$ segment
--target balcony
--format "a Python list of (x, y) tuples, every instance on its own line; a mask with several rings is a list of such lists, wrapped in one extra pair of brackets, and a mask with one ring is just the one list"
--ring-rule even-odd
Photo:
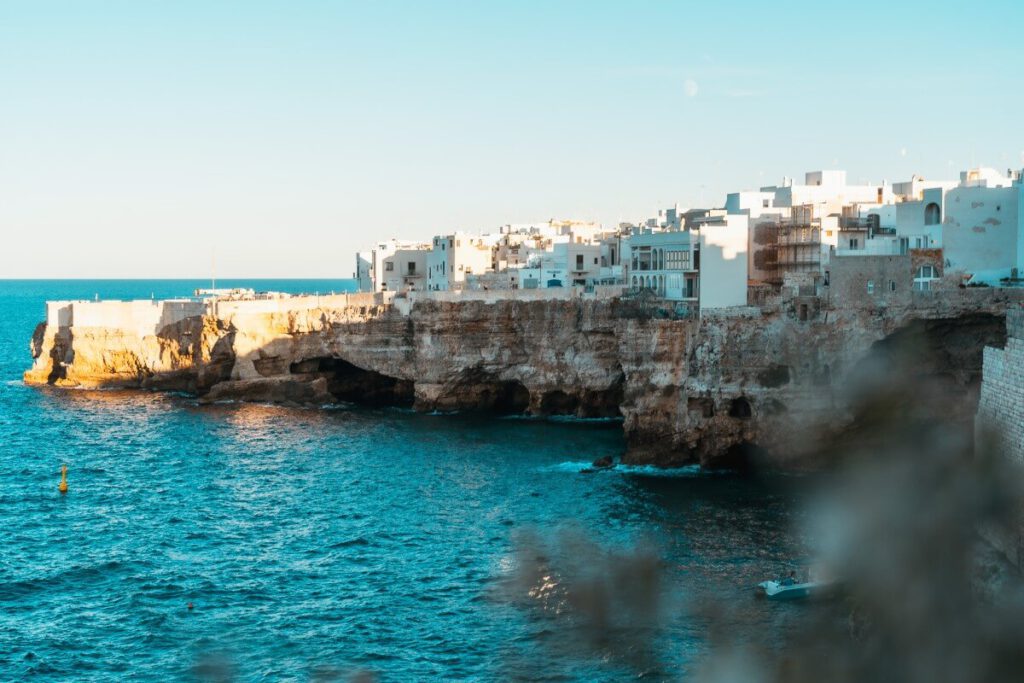
[(806, 257), (794, 257), (788, 258), (784, 257), (777, 260), (775, 264), (777, 267), (804, 266), (809, 268), (814, 267), (819, 267), (821, 264), (821, 258), (819, 256), (814, 258)]
[(782, 246), (821, 245), (820, 230), (815, 229), (809, 233), (795, 232), (779, 232), (777, 245)]

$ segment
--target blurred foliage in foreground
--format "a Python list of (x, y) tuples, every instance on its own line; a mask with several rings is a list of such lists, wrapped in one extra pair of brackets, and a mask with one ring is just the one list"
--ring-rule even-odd
[[(835, 610), (806, 610), (806, 618), (780, 644), (777, 634), (764, 634), (763, 642), (734, 642), (723, 617), (728, 605), (688, 605), (696, 621), (710, 622), (708, 655), (696, 665), (694, 679), (707, 683), (752, 682), (892, 681), (926, 683), (1024, 680), (1024, 588), (1015, 564), (1020, 536), (1021, 478), (1017, 463), (1007, 462), (988, 445), (997, 441), (981, 434), (976, 447), (962, 422), (942, 419), (944, 392), (926, 380), (893, 374), (890, 368), (865, 374), (863, 385), (853, 388), (854, 424), (829, 456), (839, 466), (828, 477), (804, 518), (812, 520), (807, 532), (817, 555), (813, 560), (843, 581), (843, 595)], [(583, 658), (601, 652), (647, 679), (666, 679), (653, 644), (664, 612), (665, 582), (656, 550), (648, 545), (626, 553), (607, 552), (581, 537), (568, 535), (545, 547), (534, 535), (520, 539), (514, 576), (505, 588), (514, 599), (557, 616), (566, 637), (553, 640)]]

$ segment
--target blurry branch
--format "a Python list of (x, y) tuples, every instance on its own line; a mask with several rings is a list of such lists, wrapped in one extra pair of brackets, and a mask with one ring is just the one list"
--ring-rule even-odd
[[(762, 680), (767, 681), (902, 681), (928, 683), (972, 681), (1018, 681), (1024, 676), (1024, 595), (1019, 575), (1000, 549), (1016, 559), (1022, 495), (1020, 467), (992, 448), (993, 434), (980, 434), (975, 448), (969, 428), (943, 417), (949, 395), (931, 378), (913, 376), (883, 362), (867, 371), (853, 391), (855, 422), (835, 456), (843, 463), (832, 484), (821, 491), (809, 514), (820, 563), (844, 580), (848, 599), (835, 610), (813, 610), (781, 648), (739, 649), (727, 642), (716, 643), (699, 676), (702, 681)], [(997, 548), (984, 539), (996, 539)]]
[(546, 624), (555, 637), (544, 641), (560, 655), (602, 658), (630, 667), (642, 673), (658, 669), (659, 665), (654, 639), (666, 614), (662, 563), (652, 543), (642, 542), (627, 550), (607, 550), (575, 529), (562, 529), (550, 543), (531, 531), (521, 531), (515, 536), (514, 568), (498, 587), (498, 599), (521, 607)]
[[(693, 623), (708, 623), (709, 653), (698, 663), (695, 679), (706, 683), (745, 682), (864, 682), (957, 683), (971, 681), (1017, 681), (1024, 678), (1024, 588), (1014, 565), (1019, 551), (1022, 495), (1020, 464), (1010, 462), (995, 448), (993, 434), (979, 434), (976, 441), (961, 412), (953, 416), (948, 378), (913, 373), (913, 353), (900, 353), (867, 361), (846, 403), (855, 419), (825, 455), (835, 465), (805, 516), (817, 563), (843, 582), (845, 597), (833, 604), (800, 606), (792, 627), (781, 634), (765, 633), (750, 643), (750, 629), (741, 629), (742, 641), (725, 618), (729, 605), (717, 602), (690, 614)], [(505, 598), (549, 622), (564, 655), (604, 657), (633, 667), (637, 674), (658, 678), (666, 652), (658, 652), (666, 592), (658, 558), (651, 546), (641, 546), (629, 553), (612, 553), (575, 531), (546, 544), (533, 533), (517, 538), (515, 566), (503, 588)]]

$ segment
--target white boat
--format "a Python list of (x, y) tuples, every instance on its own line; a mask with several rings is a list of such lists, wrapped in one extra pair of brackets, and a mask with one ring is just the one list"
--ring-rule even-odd
[(814, 581), (809, 581), (801, 583), (769, 580), (759, 583), (758, 587), (763, 595), (770, 600), (801, 600), (826, 596), (837, 586), (834, 582)]

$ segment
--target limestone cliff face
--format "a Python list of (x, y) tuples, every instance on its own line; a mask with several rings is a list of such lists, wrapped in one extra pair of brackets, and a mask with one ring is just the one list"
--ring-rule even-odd
[(628, 461), (672, 465), (687, 462), (728, 463), (763, 450), (778, 464), (819, 451), (824, 440), (850, 426), (858, 383), (882, 359), (941, 379), (950, 397), (950, 415), (971, 416), (975, 407), (983, 346), (1002, 346), (1005, 336), (1002, 317), (1008, 294), (981, 292), (950, 296), (896, 311), (826, 310), (806, 322), (784, 308), (766, 313), (753, 308), (695, 319), (675, 319), (656, 302), (637, 300), (584, 301), (418, 302), (407, 315), (390, 305), (190, 317), (147, 336), (119, 329), (42, 326), (32, 340), (34, 366), (24, 377), (30, 383), (88, 387), (112, 385), (189, 391), (208, 401), (228, 399), (313, 404), (347, 401), (378, 405), (410, 405), (422, 411), (474, 410), (587, 417), (623, 416)]

